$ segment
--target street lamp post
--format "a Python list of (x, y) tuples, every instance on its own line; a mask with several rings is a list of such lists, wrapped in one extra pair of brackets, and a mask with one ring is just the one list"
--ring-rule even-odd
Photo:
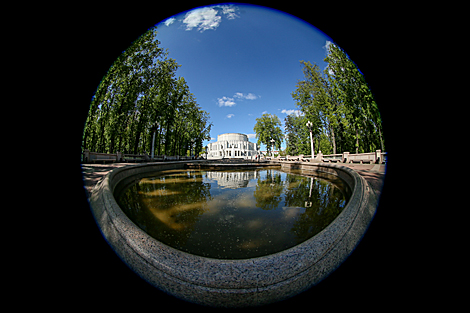
[(311, 147), (311, 158), (313, 161), (314, 157), (314, 148), (312, 132), (312, 127), (313, 125), (309, 120), (306, 124), (307, 128), (308, 127), (310, 135)]
[(272, 157), (274, 157), (274, 151), (273, 153), (274, 149), (274, 144), (275, 140), (273, 139), (270, 140), (270, 141), (272, 145)]

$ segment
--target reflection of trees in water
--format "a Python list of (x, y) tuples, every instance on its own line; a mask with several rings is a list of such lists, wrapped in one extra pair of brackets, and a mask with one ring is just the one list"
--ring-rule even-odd
[(297, 175), (287, 174), (286, 177), (285, 203), (285, 207), (295, 207), (297, 206), (304, 207), (305, 202), (308, 198), (309, 194), (309, 186), (308, 182), (309, 178)]
[[(181, 250), (199, 249), (201, 256), (208, 252), (212, 256), (233, 249), (243, 250), (243, 256), (262, 253), (260, 249), (272, 249), (276, 252), (301, 242), (313, 236), (330, 224), (343, 209), (349, 196), (343, 196), (344, 184), (334, 178), (326, 180), (318, 178), (301, 176), (295, 173), (291, 174), (270, 169), (263, 169), (258, 174), (230, 171), (216, 177), (222, 179), (230, 178), (238, 181), (253, 177), (256, 186), (245, 184), (236, 190), (225, 191), (219, 194), (220, 190), (211, 194), (210, 190), (211, 186), (210, 180), (215, 179), (214, 175), (208, 175), (206, 171), (190, 170), (180, 170), (141, 179), (119, 194), (118, 203), (131, 220), (151, 236), (164, 243)], [(193, 231), (200, 231), (198, 241), (187, 241), (193, 235)], [(209, 213), (201, 219), (203, 212)], [(226, 212), (219, 216), (217, 212)]]
[(266, 171), (266, 177), (264, 180), (260, 175), (258, 178), (256, 188), (254, 192), (254, 196), (256, 200), (256, 206), (265, 210), (270, 210), (274, 209), (278, 207), (282, 199), (281, 195), (285, 186), (282, 182), (281, 173), (276, 170), (274, 174), (272, 169)]
[(305, 207), (305, 211), (299, 215), (293, 225), (291, 232), (296, 236), (298, 243), (302, 242), (318, 233), (332, 222), (344, 208), (346, 201), (344, 196), (340, 189), (330, 182), (312, 177), (305, 177), (296, 176), (289, 178), (295, 180), (303, 180), (300, 184), (304, 188), (294, 188), (286, 192), (286, 206), (290, 198), (289, 206), (299, 205)]
[(133, 185), (120, 195), (119, 199), (119, 203), (121, 207), (133, 222), (153, 237), (176, 248), (182, 248), (185, 244), (196, 223), (204, 212), (207, 201), (212, 199), (210, 192), (210, 183), (203, 183), (203, 174), (199, 171), (184, 171), (177, 173), (173, 173), (169, 175), (143, 179), (137, 184)]

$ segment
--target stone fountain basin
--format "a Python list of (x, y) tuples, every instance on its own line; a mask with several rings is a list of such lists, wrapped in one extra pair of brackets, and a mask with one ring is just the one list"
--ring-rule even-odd
[(334, 164), (290, 162), (281, 164), (282, 169), (301, 169), (304, 174), (313, 173), (320, 178), (323, 172), (338, 176), (348, 184), (352, 192), (349, 202), (335, 220), (318, 234), (298, 245), (275, 254), (249, 259), (230, 260), (209, 258), (190, 254), (171, 247), (151, 237), (131, 221), (123, 212), (115, 200), (114, 189), (122, 180), (135, 175), (188, 167), (205, 161), (185, 162), (150, 163), (117, 168), (106, 175), (95, 187), (90, 198), (91, 209), (102, 234), (120, 258), (135, 272), (149, 283), (167, 293), (190, 302), (217, 307), (241, 307), (261, 305), (283, 300), (293, 296), (317, 284), (336, 269), (352, 252), (361, 239), (374, 215), (377, 205), (377, 200), (373, 191), (363, 177), (349, 168)]

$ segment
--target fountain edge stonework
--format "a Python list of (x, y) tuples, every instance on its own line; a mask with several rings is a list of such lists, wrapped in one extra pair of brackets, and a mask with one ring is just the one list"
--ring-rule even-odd
[(286, 170), (297, 169), (320, 176), (324, 173), (332, 174), (340, 177), (348, 184), (352, 192), (349, 202), (335, 220), (318, 234), (296, 246), (275, 254), (250, 259), (232, 260), (214, 259), (190, 254), (168, 246), (149, 236), (129, 219), (121, 210), (114, 197), (114, 190), (118, 183), (129, 176), (166, 170), (184, 168), (195, 163), (203, 165), (205, 161), (150, 163), (117, 168), (106, 175), (95, 187), (90, 198), (90, 205), (96, 221), (104, 237), (121, 259), (135, 272), (152, 285), (181, 299), (200, 304), (218, 307), (240, 307), (261, 305), (283, 300), (299, 293), (318, 283), (336, 269), (349, 255), (360, 241), (375, 213), (378, 199), (363, 177), (347, 167), (333, 164), (290, 162), (281, 164), (281, 168)]

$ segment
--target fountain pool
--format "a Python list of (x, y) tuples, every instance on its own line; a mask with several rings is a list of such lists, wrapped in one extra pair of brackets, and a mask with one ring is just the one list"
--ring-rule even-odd
[(124, 186), (120, 186), (115, 194), (118, 203), (126, 215), (137, 225), (152, 237), (172, 247), (192, 254), (219, 259), (241, 259), (258, 257), (275, 253), (292, 247), (314, 236), (331, 223), (345, 207), (351, 193), (347, 184), (336, 176), (331, 175), (320, 177), (300, 175), (300, 171), (284, 172), (278, 169), (220, 170), (184, 169), (167, 170), (150, 176), (134, 178)]
[(340, 165), (299, 162), (286, 162), (282, 164), (219, 164), (203, 161), (186, 162), (164, 162), (125, 166), (112, 170), (97, 183), (90, 196), (90, 205), (95, 219), (104, 237), (124, 263), (150, 284), (176, 297), (195, 303), (216, 307), (238, 307), (257, 306), (287, 299), (307, 289), (321, 281), (336, 269), (349, 255), (360, 241), (375, 213), (377, 198), (365, 179), (351, 169)]

